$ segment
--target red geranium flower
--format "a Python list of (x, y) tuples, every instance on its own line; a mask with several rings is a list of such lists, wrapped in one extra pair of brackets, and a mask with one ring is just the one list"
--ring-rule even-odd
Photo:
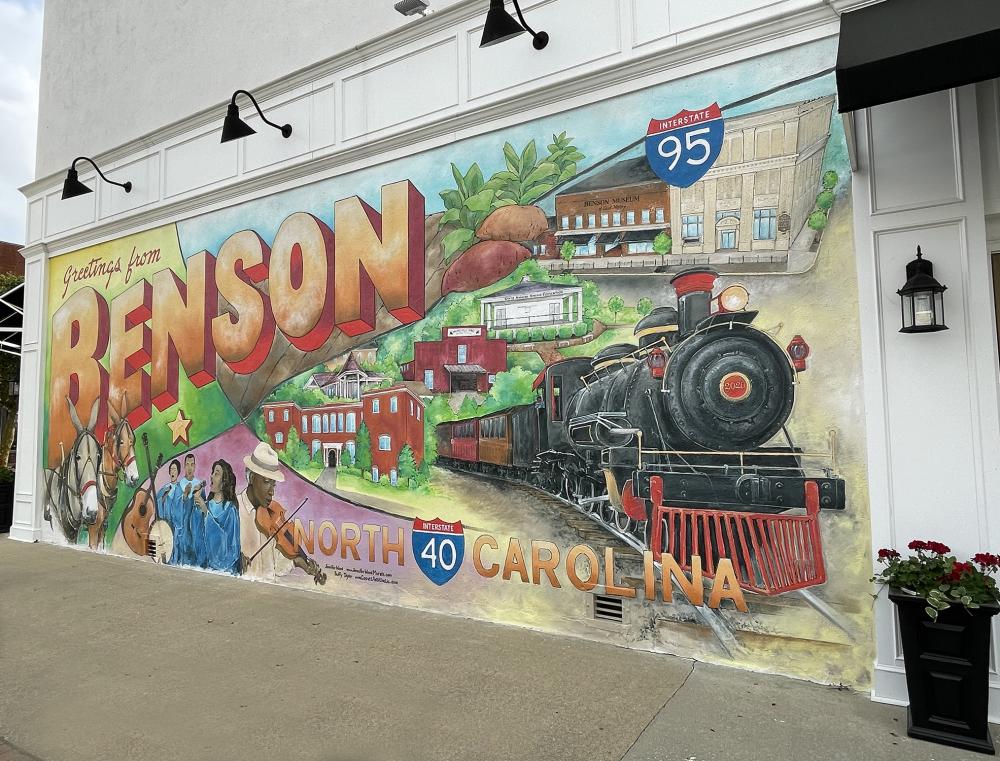
[(1000, 557), (991, 553), (977, 553), (973, 559), (975, 562), (983, 566), (994, 568), (1000, 566)]
[(935, 554), (942, 555), (949, 553), (952, 549), (943, 543), (934, 541), (926, 542), (928, 550), (935, 553)]
[(894, 559), (900, 557), (900, 553), (892, 549), (883, 548), (878, 550), (878, 559)]
[(919, 551), (928, 549), (928, 543), (924, 541), (920, 540), (912, 540), (908, 545), (908, 549)]
[(953, 566), (952, 570), (948, 576), (946, 577), (948, 581), (955, 583), (960, 581), (963, 574), (967, 572), (971, 572), (974, 570), (973, 566), (969, 563), (956, 562)]

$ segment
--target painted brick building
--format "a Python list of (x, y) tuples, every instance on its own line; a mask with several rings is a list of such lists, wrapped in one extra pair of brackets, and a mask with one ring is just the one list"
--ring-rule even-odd
[(485, 325), (442, 328), (442, 338), (437, 341), (414, 342), (414, 360), (401, 366), (403, 379), (414, 381), (422, 381), (428, 390), (434, 393), (446, 393), (460, 391), (489, 392), (496, 374), (507, 369), (507, 341), (498, 339), (488, 339)]
[(392, 388), (365, 392), (358, 402), (347, 402), (304, 408), (293, 402), (277, 402), (262, 406), (266, 429), (275, 449), (281, 451), (285, 449), (291, 431), (295, 430), (314, 458), (322, 451), (323, 462), (329, 467), (335, 467), (345, 455), (352, 462), (355, 456), (358, 431), (363, 423), (367, 426), (371, 440), (373, 481), (385, 474), (395, 483), (399, 453), (406, 444), (412, 448), (417, 465), (422, 462), (424, 454), (424, 403), (406, 387), (396, 386)]

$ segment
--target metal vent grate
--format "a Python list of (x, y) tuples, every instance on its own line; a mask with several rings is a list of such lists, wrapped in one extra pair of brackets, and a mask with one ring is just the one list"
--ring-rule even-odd
[(620, 623), (624, 621), (624, 602), (622, 598), (613, 596), (593, 594), (594, 610), (594, 618), (604, 620), (612, 621)]

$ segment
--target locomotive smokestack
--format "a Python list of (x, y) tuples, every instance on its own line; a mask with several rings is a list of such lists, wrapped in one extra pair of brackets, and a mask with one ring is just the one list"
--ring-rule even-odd
[(711, 311), (712, 290), (719, 275), (715, 270), (707, 267), (689, 269), (675, 276), (670, 282), (676, 292), (678, 303), (679, 338), (683, 339), (694, 331), (699, 323), (710, 315)]

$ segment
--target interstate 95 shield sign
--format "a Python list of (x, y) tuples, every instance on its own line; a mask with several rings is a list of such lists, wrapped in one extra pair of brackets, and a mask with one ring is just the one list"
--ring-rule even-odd
[(714, 164), (721, 150), (725, 125), (717, 102), (712, 105), (695, 111), (684, 109), (668, 119), (654, 119), (650, 121), (645, 142), (648, 161), (655, 174), (670, 185), (683, 188), (689, 187), (702, 178)]

